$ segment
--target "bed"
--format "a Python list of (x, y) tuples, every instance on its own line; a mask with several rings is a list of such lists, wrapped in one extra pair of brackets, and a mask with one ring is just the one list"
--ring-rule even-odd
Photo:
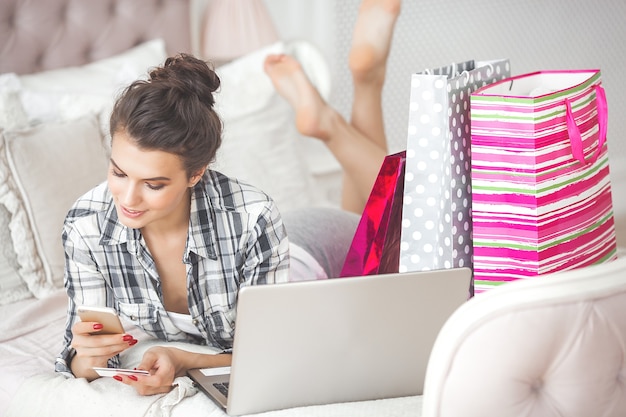
[[(54, 372), (54, 358), (58, 354), (65, 323), (67, 301), (63, 284), (63, 255), (60, 243), (60, 227), (68, 207), (78, 196), (106, 178), (108, 142), (107, 119), (116, 93), (133, 80), (142, 77), (150, 67), (161, 64), (167, 56), (180, 52), (199, 53), (200, 0), (13, 0), (0, 2), (0, 235), (0, 416), (80, 416), (88, 409), (91, 416), (130, 415), (170, 416), (225, 415), (212, 401), (197, 391), (188, 378), (178, 378), (176, 388), (167, 395), (143, 397), (109, 377), (89, 383), (82, 379), (68, 379)], [(282, 212), (309, 205), (336, 206), (340, 178), (316, 178), (308, 168), (307, 152), (300, 147), (291, 108), (276, 92), (262, 70), (263, 57), (270, 52), (286, 52), (296, 55), (322, 94), (329, 94), (329, 72), (323, 56), (309, 42), (275, 42), (217, 68), (223, 84), (216, 100), (225, 127), (223, 144), (213, 168), (254, 183), (274, 197)], [(382, 415), (389, 407), (413, 416), (419, 397), (303, 408), (279, 413), (275, 415)], [(141, 343), (122, 358), (124, 367), (137, 365), (143, 351), (157, 342), (133, 331)], [(211, 349), (183, 344), (179, 347), (213, 353)]]
[[(36, 416), (97, 416), (225, 416), (212, 401), (197, 391), (188, 378), (178, 378), (176, 388), (166, 395), (140, 397), (130, 388), (106, 377), (88, 384), (84, 379), (68, 379), (53, 372), (54, 357), (58, 354), (65, 322), (67, 301), (62, 282), (63, 256), (60, 241), (60, 225), (67, 209), (78, 195), (105, 179), (107, 143), (106, 121), (113, 97), (120, 88), (176, 52), (198, 53), (199, 0), (3, 0), (0, 4), (0, 262), (0, 416)], [(322, 94), (329, 94), (330, 83), (325, 60), (313, 46), (305, 42), (276, 42), (217, 68), (223, 83), (216, 102), (225, 124), (224, 144), (218, 155), (215, 168), (253, 182), (273, 196), (282, 211), (313, 205), (337, 206), (340, 177), (318, 178), (307, 167), (311, 164), (294, 128), (290, 107), (274, 91), (260, 64), (267, 53), (285, 51), (296, 55)], [(484, 314), (472, 319), (472, 311), (485, 312), (497, 317), (503, 313), (497, 290), (482, 303), (477, 297), (456, 315), (433, 352), (437, 361), (427, 378), (427, 395), (295, 408), (264, 413), (266, 417), (317, 416), (426, 416), (445, 415), (451, 404), (472, 405), (472, 398), (502, 398), (494, 391), (485, 395), (472, 378), (446, 378), (463, 363), (481, 376), (489, 367), (471, 367), (475, 352), (463, 353), (463, 339), (473, 332), (481, 335), (475, 346), (499, 339), (500, 326), (487, 335), (480, 332)], [(612, 330), (585, 349), (601, 346), (614, 346), (611, 365), (620, 377), (613, 381), (621, 391), (607, 388), (614, 410), (601, 415), (624, 415), (623, 392), (625, 335), (623, 309), (612, 308), (611, 314), (620, 320), (606, 322)], [(593, 292), (586, 306), (607, 301), (612, 306), (624, 306), (626, 268), (622, 254), (618, 267), (611, 267), (611, 285), (602, 292)], [(133, 330), (134, 336), (142, 342), (122, 356), (122, 366), (133, 367), (147, 348), (158, 343)], [(581, 279), (575, 273), (574, 280), (562, 279), (539, 315), (561, 301), (562, 288), (579, 288)], [(532, 362), (549, 369), (556, 359), (546, 350), (546, 360)], [(574, 361), (567, 371), (584, 372), (584, 367)], [(182, 345), (178, 347), (213, 353), (209, 348)], [(502, 300), (513, 300), (514, 283)], [(524, 380), (528, 375), (512, 374), (513, 381)], [(519, 310), (511, 307), (512, 316), (519, 317)], [(576, 304), (563, 312), (566, 319)], [(509, 411), (490, 415), (515, 415)], [(623, 324), (616, 332), (615, 322)], [(535, 300), (537, 292), (528, 291)]]

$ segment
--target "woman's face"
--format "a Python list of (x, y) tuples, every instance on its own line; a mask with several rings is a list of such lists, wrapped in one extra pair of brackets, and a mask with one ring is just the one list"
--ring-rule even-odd
[(189, 207), (188, 189), (198, 181), (199, 177), (188, 178), (181, 160), (177, 155), (158, 150), (145, 150), (138, 148), (125, 132), (115, 133), (112, 140), (112, 149), (108, 175), (108, 184), (111, 191), (119, 219), (125, 226), (138, 229), (150, 225), (162, 224), (163, 226), (174, 224), (178, 221), (188, 221)]

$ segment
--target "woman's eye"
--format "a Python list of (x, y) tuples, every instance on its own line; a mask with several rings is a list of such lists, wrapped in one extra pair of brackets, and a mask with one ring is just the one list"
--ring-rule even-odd
[(163, 188), (165, 186), (161, 184), (155, 185), (148, 183), (146, 183), (147, 187), (152, 190), (159, 190)]
[(112, 170), (112, 174), (117, 177), (125, 177), (125, 174), (121, 172), (114, 170)]

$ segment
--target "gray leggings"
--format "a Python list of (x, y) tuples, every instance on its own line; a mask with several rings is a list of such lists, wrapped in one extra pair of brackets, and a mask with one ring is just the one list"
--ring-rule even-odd
[(296, 209), (285, 212), (282, 216), (287, 232), (290, 241), (304, 249), (315, 258), (325, 271), (329, 278), (339, 277), (348, 250), (350, 246), (360, 219), (360, 215), (335, 208), (319, 207)]

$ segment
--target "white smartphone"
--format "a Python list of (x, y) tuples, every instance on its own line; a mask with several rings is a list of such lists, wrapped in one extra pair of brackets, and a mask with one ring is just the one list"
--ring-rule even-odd
[(102, 330), (93, 332), (95, 334), (120, 334), (125, 333), (123, 326), (116, 312), (113, 308), (103, 307), (79, 306), (77, 309), (77, 313), (81, 320), (85, 322), (96, 322), (100, 323), (104, 326)]

